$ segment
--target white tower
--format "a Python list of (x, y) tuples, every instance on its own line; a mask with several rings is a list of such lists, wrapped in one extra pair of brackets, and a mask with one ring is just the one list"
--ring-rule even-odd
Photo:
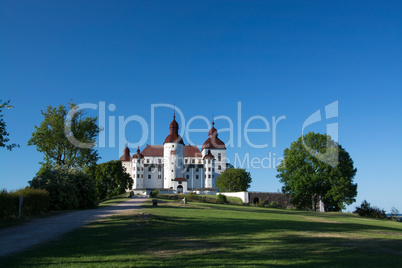
[(213, 155), (211, 154), (211, 150), (208, 150), (208, 152), (203, 158), (204, 162), (204, 166), (205, 172), (204, 171), (205, 176), (205, 180), (204, 187), (207, 188), (213, 188), (214, 186), (214, 169), (215, 159)]
[(178, 133), (179, 126), (175, 119), (175, 116), (174, 116), (169, 128), (170, 128), (170, 134), (166, 138), (164, 144), (164, 180), (163, 182), (164, 188), (176, 190), (177, 189), (173, 189), (174, 185), (173, 181), (177, 178), (183, 178), (184, 164), (184, 143), (181, 137)]
[[(204, 159), (210, 152), (214, 157), (214, 167), (212, 177), (212, 187), (215, 187), (216, 178), (223, 172), (226, 170), (226, 149), (225, 145), (218, 137), (218, 131), (214, 127), (214, 122), (212, 122), (212, 127), (209, 131), (208, 135), (209, 137), (204, 143), (202, 147), (202, 155)], [(206, 185), (205, 186), (206, 188), (210, 188)]]
[(138, 147), (137, 152), (137, 153), (133, 155), (132, 160), (132, 173), (134, 182), (133, 183), (133, 189), (144, 189), (144, 157), (140, 152), (139, 148)]
[[(128, 147), (125, 147), (123, 155), (118, 159), (121, 161), (122, 165), (127, 173), (132, 177), (132, 165), (131, 160), (132, 160), (130, 155), (130, 151)], [(133, 186), (134, 188), (134, 185)]]

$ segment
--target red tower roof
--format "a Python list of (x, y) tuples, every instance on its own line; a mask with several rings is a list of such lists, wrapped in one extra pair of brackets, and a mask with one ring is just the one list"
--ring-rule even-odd
[(144, 155), (140, 153), (140, 150), (138, 146), (137, 153), (133, 155), (133, 158), (144, 158)]
[(179, 143), (184, 145), (184, 143), (181, 137), (178, 133), (179, 126), (175, 119), (175, 115), (174, 114), (173, 120), (170, 125), (170, 133), (166, 138), (164, 143)]
[(124, 150), (124, 151), (123, 155), (118, 159), (121, 161), (130, 161), (131, 159), (130, 155), (130, 151), (128, 147), (127, 146)]
[(214, 156), (212, 155), (210, 150), (208, 150), (208, 152), (204, 157), (204, 159), (214, 159)]
[(209, 137), (204, 143), (202, 147), (202, 150), (207, 149), (226, 149), (225, 145), (218, 137), (218, 132), (214, 127), (214, 122), (212, 123), (212, 127), (209, 131)]

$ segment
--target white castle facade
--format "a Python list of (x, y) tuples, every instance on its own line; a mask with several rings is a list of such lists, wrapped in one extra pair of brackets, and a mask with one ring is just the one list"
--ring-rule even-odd
[(126, 147), (123, 155), (119, 158), (127, 172), (133, 179), (133, 192), (147, 194), (156, 188), (162, 193), (184, 193), (191, 191), (203, 193), (216, 191), (215, 184), (217, 178), (222, 172), (226, 170), (226, 149), (225, 145), (218, 137), (218, 132), (214, 127), (214, 123), (208, 134), (208, 138), (204, 143), (200, 152), (197, 146), (185, 145), (180, 135), (178, 134), (179, 126), (174, 117), (170, 125), (170, 134), (167, 136), (163, 145), (147, 145), (142, 151), (138, 148), (136, 153), (130, 157), (130, 150)]

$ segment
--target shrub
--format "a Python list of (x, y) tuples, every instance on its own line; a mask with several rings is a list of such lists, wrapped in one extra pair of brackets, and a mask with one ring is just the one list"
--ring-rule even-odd
[[(97, 202), (95, 182), (90, 176), (82, 171), (72, 169), (56, 168), (45, 168), (40, 171), (40, 187), (45, 189), (49, 192), (50, 200), (50, 208), (55, 210), (76, 209), (93, 208), (97, 206)], [(38, 176), (30, 182), (30, 183), (33, 188), (39, 188)]]
[(356, 213), (360, 216), (372, 218), (386, 218), (386, 214), (384, 209), (381, 209), (377, 207), (371, 207), (370, 203), (368, 203), (365, 199), (360, 206), (361, 207), (356, 207), (356, 210), (352, 213)]
[(46, 212), (49, 210), (50, 202), (49, 193), (45, 190), (32, 189), (28, 187), (16, 191), (8, 192), (4, 189), (0, 192), (0, 218), (3, 219), (10, 218), (18, 216), (19, 208), (19, 196), (23, 196), (23, 203), (21, 209), (21, 216), (29, 216), (38, 214)]
[(227, 203), (227, 197), (226, 196), (219, 193), (218, 195), (218, 199), (220, 203), (225, 204)]
[(150, 197), (152, 198), (156, 198), (158, 196), (159, 192), (159, 191), (160, 190), (156, 189), (150, 193)]
[(26, 189), (22, 189), (15, 192), (16, 196), (23, 196), (22, 215), (27, 216), (39, 214), (44, 213), (48, 211), (50, 206), (50, 200), (49, 193), (44, 189), (35, 189), (28, 187), (24, 188)]
[(257, 204), (258, 207), (265, 207), (265, 203), (264, 200), (260, 200)]
[(2, 189), (0, 193), (0, 218), (3, 219), (13, 217), (17, 215), (18, 211), (18, 196), (14, 193), (8, 193), (6, 189)]

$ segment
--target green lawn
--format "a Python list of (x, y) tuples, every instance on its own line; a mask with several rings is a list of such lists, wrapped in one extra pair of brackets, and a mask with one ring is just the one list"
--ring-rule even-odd
[(400, 267), (402, 262), (402, 223), (361, 218), (351, 214), (302, 212), (294, 210), (284, 210), (253, 207), (199, 203), (181, 204), (176, 201), (160, 203), (154, 208), (148, 200), (143, 210), (99, 220), (64, 236), (59, 240), (41, 245), (32, 250), (7, 258), (0, 259), (0, 267), (18, 266), (31, 267), (51, 266), (60, 267), (68, 266), (103, 267), (134, 267), (225, 266), (262, 267), (273, 266), (323, 267)]

